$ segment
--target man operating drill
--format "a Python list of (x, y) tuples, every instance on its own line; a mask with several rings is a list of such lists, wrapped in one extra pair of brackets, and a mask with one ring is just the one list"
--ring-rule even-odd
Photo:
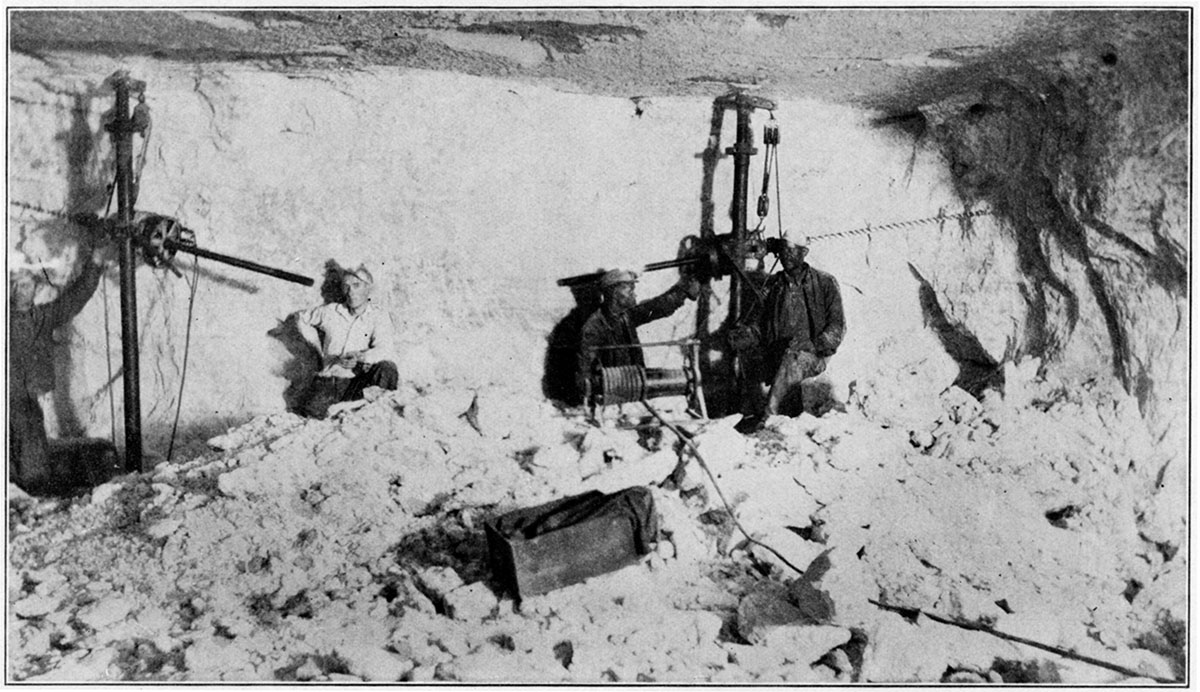
[[(779, 258), (784, 269), (768, 278), (764, 298), (759, 310), (751, 315), (749, 322), (730, 331), (729, 341), (734, 350), (756, 356), (746, 359), (755, 365), (748, 374), (753, 391), (742, 406), (752, 420), (761, 420), (772, 415), (797, 415), (804, 411), (800, 382), (823, 372), (830, 357), (838, 350), (845, 333), (845, 321), (838, 282), (832, 275), (809, 266), (805, 261), (809, 247), (778, 238), (767, 245)], [(765, 405), (760, 404), (763, 384), (770, 386)]]
[(375, 277), (361, 264), (356, 270), (343, 270), (341, 281), (341, 301), (323, 305), (296, 313), (296, 325), (301, 336), (315, 349), (320, 359), (319, 370), (301, 407), (303, 414), (313, 417), (324, 417), (332, 404), (364, 398), (365, 391), (372, 386), (394, 391), (398, 384), (398, 371), (393, 359), (393, 326), (389, 313), (371, 302)]
[(39, 397), (55, 390), (54, 331), (68, 324), (83, 309), (94, 293), (102, 276), (110, 247), (89, 234), (79, 244), (81, 267), (78, 277), (61, 289), (55, 300), (43, 303), (34, 302), (39, 283), (31, 268), (19, 268), (10, 275), (9, 354), (10, 375), (8, 405), (10, 478), (29, 493), (50, 493), (65, 489), (80, 479), (69, 477), (69, 470), (50, 455), (44, 414)]
[(696, 300), (700, 291), (700, 284), (694, 277), (683, 277), (663, 294), (640, 303), (637, 302), (635, 287), (637, 275), (631, 271), (615, 269), (606, 272), (600, 277), (601, 305), (588, 319), (582, 327), (576, 379), (580, 392), (585, 392), (595, 360), (605, 367), (645, 364), (637, 332), (638, 326), (670, 315), (677, 311), (687, 299)]

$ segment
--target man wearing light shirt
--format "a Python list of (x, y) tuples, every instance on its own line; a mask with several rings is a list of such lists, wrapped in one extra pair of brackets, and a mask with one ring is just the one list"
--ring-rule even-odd
[(395, 391), (398, 383), (398, 372), (393, 359), (393, 325), (389, 314), (382, 308), (370, 302), (375, 279), (367, 269), (360, 265), (357, 269), (344, 271), (342, 278), (342, 300), (298, 312), (296, 322), (300, 335), (319, 353), (320, 369), (313, 381), (301, 410), (305, 415), (322, 418), (333, 403), (363, 399), (365, 389), (373, 386)]

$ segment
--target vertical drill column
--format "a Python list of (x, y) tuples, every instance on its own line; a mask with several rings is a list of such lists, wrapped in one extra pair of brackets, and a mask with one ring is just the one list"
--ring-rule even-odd
[(135, 263), (135, 241), (132, 228), (133, 214), (132, 125), (129, 113), (129, 96), (132, 87), (142, 86), (140, 82), (130, 79), (127, 73), (120, 71), (109, 78), (116, 91), (116, 104), (108, 129), (113, 140), (116, 156), (118, 209), (119, 225), (121, 230), (119, 260), (121, 308), (124, 418), (125, 450), (125, 471), (130, 472), (142, 471), (142, 447), (140, 401), (140, 382)]
[[(740, 265), (730, 276), (730, 300), (728, 324), (738, 324), (743, 310), (743, 283), (740, 271), (745, 257), (746, 223), (750, 158), (758, 152), (753, 145), (753, 136), (750, 117), (754, 106), (740, 94), (735, 100), (737, 116), (736, 141), (726, 152), (734, 157), (733, 197), (731, 207), (732, 224), (730, 250), (731, 261)], [(741, 392), (744, 385), (741, 359), (735, 352), (732, 362), (735, 391)]]
[[(734, 146), (728, 148), (726, 153), (734, 156), (734, 167), (733, 196), (731, 208), (732, 224), (732, 257), (735, 262), (741, 262), (745, 256), (746, 220), (748, 201), (748, 186), (750, 159), (758, 150), (754, 147), (750, 116), (754, 106), (741, 99), (737, 100), (737, 112), (736, 140)], [(740, 274), (735, 271), (731, 276), (730, 322), (736, 323), (740, 317), (742, 309), (742, 282)]]

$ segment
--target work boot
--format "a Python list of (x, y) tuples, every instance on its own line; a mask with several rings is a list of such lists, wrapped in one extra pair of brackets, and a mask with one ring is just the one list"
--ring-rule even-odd
[(744, 435), (754, 433), (762, 429), (766, 419), (764, 416), (756, 415), (752, 416), (744, 416), (734, 427), (736, 431)]

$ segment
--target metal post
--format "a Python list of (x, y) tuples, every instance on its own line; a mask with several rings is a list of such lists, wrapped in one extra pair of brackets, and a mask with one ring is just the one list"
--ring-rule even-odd
[(124, 419), (125, 447), (125, 471), (130, 472), (142, 471), (142, 448), (140, 402), (140, 383), (135, 265), (135, 241), (132, 229), (133, 212), (132, 167), (132, 132), (129, 114), (129, 100), (131, 81), (127, 73), (121, 70), (110, 78), (116, 92), (116, 102), (111, 123), (107, 125), (115, 147), (117, 170), (118, 217), (121, 230), (119, 261), (121, 305)]
[[(742, 262), (744, 254), (748, 192), (748, 180), (751, 156), (757, 153), (753, 140), (750, 117), (754, 106), (742, 99), (737, 99), (737, 117), (736, 140), (734, 146), (727, 149), (727, 154), (734, 155), (734, 177), (733, 196), (731, 208), (732, 222), (732, 256), (736, 262)], [(730, 321), (736, 323), (740, 316), (742, 307), (742, 282), (739, 273), (735, 271), (731, 276)]]
[[(737, 112), (736, 141), (726, 152), (734, 157), (734, 181), (731, 208), (732, 223), (730, 255), (733, 262), (743, 265), (745, 253), (747, 201), (750, 157), (758, 152), (753, 145), (753, 134), (751, 129), (750, 116), (754, 106), (739, 93), (734, 100)], [(743, 291), (741, 271), (745, 266), (737, 266), (730, 276), (730, 300), (727, 324), (738, 324), (743, 310)], [(732, 372), (734, 379), (734, 389), (741, 397), (745, 385), (741, 357), (735, 352), (732, 359)]]

